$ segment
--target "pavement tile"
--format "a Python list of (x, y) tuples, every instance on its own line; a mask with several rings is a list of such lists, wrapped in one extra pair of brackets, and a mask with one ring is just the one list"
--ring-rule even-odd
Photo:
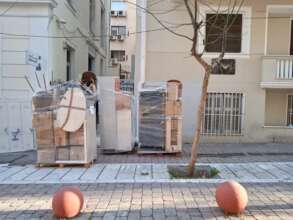
[[(247, 189), (249, 196), (249, 204), (245, 213), (239, 216), (225, 216), (223, 212), (217, 207), (214, 196), (215, 188), (218, 184), (200, 183), (176, 183), (137, 184), (72, 184), (81, 188), (85, 196), (85, 203), (81, 215), (74, 219), (128, 219), (132, 220), (141, 219), (152, 219), (156, 220), (171, 219), (198, 219), (256, 219), (263, 220), (270, 219), (284, 219), (288, 220), (292, 219), (293, 213), (293, 206), (291, 202), (293, 199), (293, 183), (251, 183), (243, 184)], [(52, 184), (34, 185), (0, 185), (0, 219), (52, 219), (51, 204), (52, 193), (63, 185), (59, 184)], [(132, 195), (136, 195), (135, 200), (143, 201), (144, 195), (149, 195), (149, 192), (156, 192), (156, 198), (157, 206), (148, 203), (136, 206), (133, 210), (131, 205), (126, 204), (125, 207), (120, 201), (122, 195), (130, 198), (129, 204), (134, 200)], [(158, 194), (159, 190), (163, 193)], [(23, 198), (24, 192), (26, 196)]]

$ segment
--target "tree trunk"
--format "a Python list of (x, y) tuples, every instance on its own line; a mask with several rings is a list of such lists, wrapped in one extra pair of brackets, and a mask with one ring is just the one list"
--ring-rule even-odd
[(206, 103), (207, 95), (209, 80), (211, 72), (211, 70), (210, 66), (206, 66), (204, 67), (205, 71), (202, 88), (200, 103), (197, 113), (197, 121), (194, 139), (193, 142), (191, 152), (191, 160), (189, 166), (188, 174), (191, 178), (194, 174), (195, 168), (196, 161), (197, 163), (198, 153), (198, 148), (200, 140), (201, 134), (201, 129), (202, 125), (203, 117), (204, 112)]

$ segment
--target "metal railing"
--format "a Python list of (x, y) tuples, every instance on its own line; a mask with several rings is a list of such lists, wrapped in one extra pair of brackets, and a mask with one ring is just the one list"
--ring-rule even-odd
[(277, 60), (277, 66), (276, 79), (293, 79), (293, 58), (282, 58)]
[(120, 89), (123, 91), (125, 91), (133, 94), (134, 92), (134, 81), (132, 80), (127, 80), (123, 79), (125, 80), (121, 80)]
[(243, 94), (239, 93), (209, 93), (207, 99), (202, 126), (202, 135), (209, 136), (235, 136), (242, 135), (243, 128), (244, 106), (244, 98)]

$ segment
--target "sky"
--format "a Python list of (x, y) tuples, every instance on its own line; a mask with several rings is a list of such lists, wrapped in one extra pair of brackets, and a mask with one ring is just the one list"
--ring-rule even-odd
[(116, 11), (121, 10), (126, 10), (127, 8), (127, 4), (123, 2), (112, 2), (112, 4), (111, 9)]

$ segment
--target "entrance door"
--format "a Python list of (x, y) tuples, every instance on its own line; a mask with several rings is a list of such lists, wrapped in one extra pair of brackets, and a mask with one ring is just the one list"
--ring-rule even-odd
[(293, 18), (291, 21), (291, 38), (290, 51), (290, 55), (293, 55)]

